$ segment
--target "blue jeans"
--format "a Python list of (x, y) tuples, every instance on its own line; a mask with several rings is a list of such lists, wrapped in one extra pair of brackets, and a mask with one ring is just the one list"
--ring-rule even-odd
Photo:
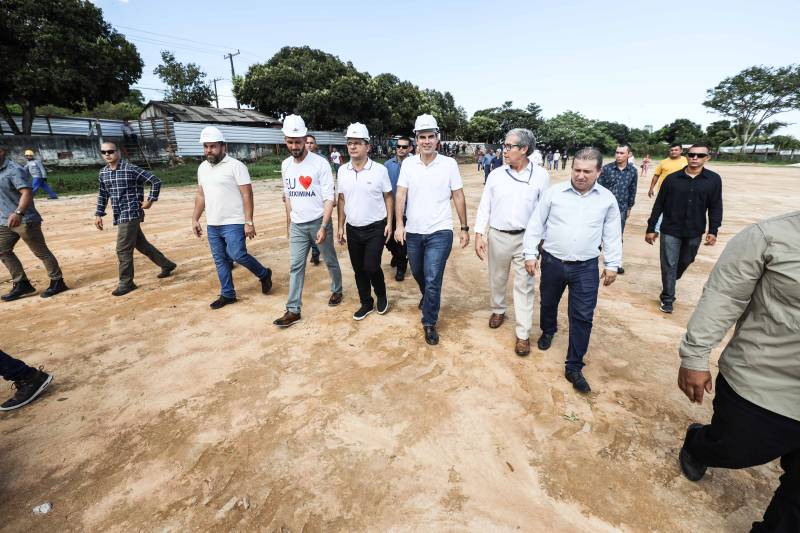
[(56, 199), (57, 197), (56, 193), (51, 189), (47, 183), (46, 179), (38, 178), (34, 178), (32, 192), (34, 196), (40, 188), (45, 191), (48, 195), (50, 199)]
[(233, 262), (240, 264), (249, 270), (260, 279), (267, 275), (267, 269), (257, 260), (247, 252), (243, 224), (228, 224), (230, 225), (207, 226), (208, 240), (221, 286), (221, 295), (227, 298), (232, 298), (236, 297), (231, 271)]
[(407, 248), (409, 264), (413, 276), (418, 284), (423, 297), (422, 317), (421, 321), (424, 326), (433, 326), (437, 325), (441, 296), (441, 290), (446, 263), (452, 248), (453, 230), (442, 230), (429, 234), (421, 234), (407, 233)]
[(34, 369), (30, 367), (23, 362), (10, 356), (1, 350), (0, 351), (0, 376), (6, 380), (11, 381), (15, 381), (27, 377)]
[[(293, 222), (290, 225), (290, 271), (288, 297), (286, 307), (288, 311), (300, 314), (302, 304), (302, 293), (304, 282), (307, 257), (322, 222), (322, 217), (316, 220), (297, 224)], [(342, 278), (341, 271), (333, 242), (335, 237), (331, 220), (327, 226), (326, 239), (318, 246), (331, 278), (330, 289), (332, 293), (342, 293)]]
[(569, 325), (569, 345), (565, 363), (567, 371), (581, 370), (584, 365), (583, 358), (588, 348), (593, 322), (593, 315), (596, 305), (599, 286), (599, 272), (597, 258), (568, 264), (562, 262), (543, 250), (541, 264), (540, 301), (540, 327), (544, 333), (554, 335), (557, 330), (557, 316), (559, 303), (565, 289), (569, 287), (568, 313)]

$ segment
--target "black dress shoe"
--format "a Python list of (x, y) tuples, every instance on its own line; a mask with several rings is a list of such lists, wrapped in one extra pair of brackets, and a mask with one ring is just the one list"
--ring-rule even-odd
[(438, 333), (435, 326), (423, 326), (424, 330), (425, 338), (426, 343), (430, 345), (437, 345), (439, 341)]
[(393, 255), (390, 262), (390, 266), (392, 267), (396, 267), (397, 265), (397, 258), (394, 256)]
[(421, 310), (423, 306), (424, 298), (421, 298), (419, 303), (417, 308)]
[(405, 270), (402, 270), (398, 268), (398, 269), (395, 276), (395, 280), (399, 282), (400, 282), (404, 281), (405, 275), (406, 274)]
[(170, 265), (162, 268), (161, 272), (157, 275), (157, 278), (162, 279), (170, 276), (172, 272), (176, 269), (177, 265), (177, 264), (173, 263)]
[[(698, 462), (688, 451), (685, 447), (682, 447), (679, 454), (679, 460), (682, 471), (685, 477), (691, 481), (698, 481), (703, 478), (707, 470), (707, 467)], [(687, 430), (687, 435), (690, 430), (702, 428), (704, 425), (697, 423), (692, 423)]]
[(40, 296), (43, 298), (47, 298), (68, 290), (68, 288), (62, 278), (57, 280), (51, 280), (50, 285)]
[(260, 279), (262, 287), (262, 294), (268, 294), (272, 287), (272, 272), (270, 268), (266, 268), (267, 273), (264, 277)]
[(544, 351), (550, 348), (554, 335), (548, 334), (543, 332), (537, 342), (537, 346), (540, 350)]
[(235, 303), (237, 300), (235, 297), (231, 298), (226, 297), (221, 295), (219, 298), (210, 304), (210, 308), (215, 310), (223, 307), (229, 304)]
[(625, 271), (623, 267), (619, 267), (617, 271), (617, 274), (620, 275), (624, 275), (625, 273)]
[(310, 259), (311, 264), (315, 265), (315, 266), (320, 264), (320, 255), (318, 254), (312, 254), (311, 257), (311, 261)]
[(138, 288), (139, 287), (132, 283), (130, 285), (122, 287), (122, 285), (110, 293), (115, 296), (122, 296), (129, 293)]
[(30, 284), (29, 280), (25, 279), (21, 281), (13, 284), (10, 292), (0, 297), (4, 301), (13, 301), (33, 293), (35, 292), (35, 288)]
[(591, 392), (591, 388), (580, 370), (576, 371), (566, 371), (565, 376), (568, 381), (572, 383), (573, 387), (580, 392), (585, 394)]

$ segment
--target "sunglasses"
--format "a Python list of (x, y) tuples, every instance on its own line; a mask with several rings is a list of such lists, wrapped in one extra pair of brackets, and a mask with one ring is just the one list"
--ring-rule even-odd
[(116, 150), (101, 150), (101, 154), (106, 155), (110, 155), (116, 153)]
[(400, 149), (409, 149), (410, 147), (410, 145), (399, 145), (398, 143), (397, 148)]
[(687, 158), (705, 158), (709, 156), (709, 154), (705, 153), (698, 153), (691, 152), (687, 153)]

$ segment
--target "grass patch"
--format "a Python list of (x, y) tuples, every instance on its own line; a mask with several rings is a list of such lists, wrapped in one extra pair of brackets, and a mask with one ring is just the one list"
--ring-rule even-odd
[[(48, 175), (48, 184), (59, 194), (75, 194), (96, 192), (98, 187), (98, 174), (101, 167), (95, 168), (69, 169), (55, 169), (50, 171)], [(197, 183), (197, 169), (200, 162), (190, 161), (178, 167), (154, 166), (152, 172), (162, 180), (162, 187), (191, 185)], [(281, 158), (275, 157), (270, 157), (246, 164), (253, 180), (276, 179), (280, 178)]]

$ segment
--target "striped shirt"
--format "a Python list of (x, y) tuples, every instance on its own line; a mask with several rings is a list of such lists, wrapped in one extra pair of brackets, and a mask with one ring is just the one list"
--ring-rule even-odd
[(99, 187), (96, 216), (105, 216), (106, 206), (110, 198), (115, 225), (143, 218), (144, 213), (141, 204), (144, 199), (144, 182), (150, 183), (149, 201), (157, 201), (160, 191), (161, 181), (155, 175), (124, 160), (120, 160), (116, 170), (112, 170), (108, 164), (99, 172)]

